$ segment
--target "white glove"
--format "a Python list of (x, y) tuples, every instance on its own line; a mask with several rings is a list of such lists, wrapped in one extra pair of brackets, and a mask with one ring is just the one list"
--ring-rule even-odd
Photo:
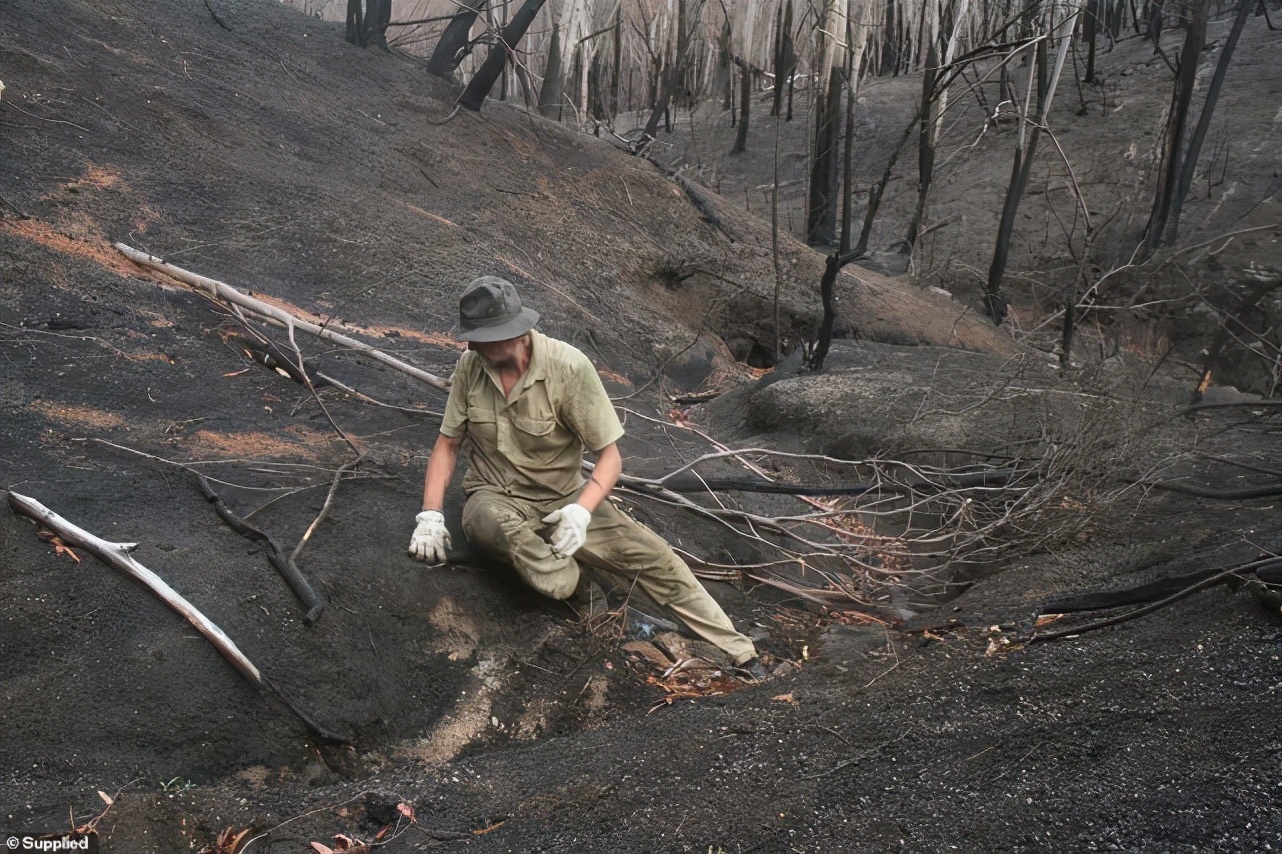
[(571, 503), (543, 518), (543, 523), (556, 525), (551, 534), (550, 543), (553, 554), (563, 558), (570, 557), (583, 546), (587, 538), (587, 532), (591, 519), (591, 512), (577, 503)]
[(451, 538), (445, 526), (442, 512), (429, 510), (416, 515), (417, 524), (408, 550), (410, 555), (419, 560), (434, 564), (446, 563), (447, 551), (451, 544)]

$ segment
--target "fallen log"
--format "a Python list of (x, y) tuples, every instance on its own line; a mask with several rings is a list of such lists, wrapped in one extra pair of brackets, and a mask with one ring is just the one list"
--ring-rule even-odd
[(286, 692), (263, 675), (222, 630), (155, 573), (136, 560), (130, 553), (137, 548), (137, 543), (120, 543), (107, 541), (63, 518), (32, 498), (10, 491), (7, 499), (15, 512), (31, 519), (53, 531), (67, 544), (79, 546), (140, 583), (194, 626), (235, 669), (253, 685), (272, 694), (291, 710), (314, 735), (323, 740), (333, 742), (348, 742), (347, 738), (331, 731), (312, 720)]
[(1262, 571), (1269, 573), (1282, 564), (1282, 558), (1271, 557), (1223, 569), (1200, 574), (1201, 579), (1160, 600), (1113, 617), (1078, 626), (1044, 634), (1035, 633), (1026, 640), (1029, 644), (1077, 636), (1087, 632), (1110, 627), (1148, 614), (1197, 592), (1235, 577), (1239, 578)]
[(1189, 485), (1171, 481), (1141, 481), (1143, 485), (1177, 493), (1215, 500), (1245, 500), (1282, 495), (1282, 483), (1231, 490), (1219, 490)]
[(623, 475), (618, 482), (641, 491), (648, 487), (665, 489), (677, 493), (700, 493), (708, 491), (733, 491), (800, 496), (859, 496), (871, 492), (895, 494), (947, 489), (962, 489), (1005, 486), (1031, 472), (1012, 468), (939, 475), (934, 481), (918, 477), (915, 482), (878, 481), (843, 485), (784, 483), (760, 479), (704, 477), (685, 471), (654, 480)]
[(1092, 592), (1072, 595), (1050, 600), (1038, 609), (1038, 614), (1064, 614), (1095, 610), (1103, 610), (1125, 606), (1147, 604), (1167, 597), (1214, 576), (1222, 574), (1222, 569), (1212, 568), (1198, 570), (1188, 574), (1160, 579), (1140, 586), (1121, 590)]
[(122, 243), (116, 243), (115, 248), (134, 263), (161, 272), (170, 277), (284, 327), (296, 329), (349, 348), (443, 390), (449, 390), (448, 381), (396, 358), (365, 343), (298, 317), (278, 307), (252, 297), (227, 284), (172, 265), (161, 259)]

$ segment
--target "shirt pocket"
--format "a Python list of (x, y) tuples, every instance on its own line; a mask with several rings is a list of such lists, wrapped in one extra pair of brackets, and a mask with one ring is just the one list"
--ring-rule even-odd
[(557, 456), (564, 448), (566, 444), (565, 438), (558, 429), (558, 423), (554, 418), (528, 414), (513, 414), (512, 424), (517, 433), (515, 437), (522, 452), (534, 459), (542, 461), (549, 461)]
[(494, 447), (497, 440), (497, 426), (495, 414), (490, 408), (474, 405), (468, 405), (467, 413), (468, 430), (474, 433), (475, 438), (485, 446), (490, 448)]

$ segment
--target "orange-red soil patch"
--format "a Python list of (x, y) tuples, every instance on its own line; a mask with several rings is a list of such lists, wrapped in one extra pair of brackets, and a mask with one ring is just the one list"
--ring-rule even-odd
[(316, 458), (318, 449), (327, 447), (332, 437), (302, 428), (291, 428), (275, 433), (255, 431), (221, 433), (207, 430), (196, 431), (184, 443), (191, 452), (202, 458), (220, 457), (231, 458), (266, 458), (293, 457)]
[(122, 426), (127, 422), (123, 417), (115, 413), (90, 407), (43, 400), (31, 404), (29, 408), (40, 413), (49, 419), (60, 423), (82, 427), (112, 428)]
[(611, 381), (628, 387), (632, 387), (632, 382), (624, 376), (604, 368), (598, 368), (597, 371), (600, 376)]
[(69, 237), (57, 231), (48, 223), (34, 219), (22, 220), (0, 220), (0, 231), (5, 231), (16, 237), (41, 245), (47, 249), (93, 262), (123, 277), (133, 277), (168, 282), (169, 280), (135, 265), (119, 253), (106, 240), (100, 239), (89, 240)]
[(445, 218), (427, 211), (425, 209), (398, 199), (392, 199), (397, 203), (417, 214), (445, 225), (453, 227), (459, 227), (457, 224)]

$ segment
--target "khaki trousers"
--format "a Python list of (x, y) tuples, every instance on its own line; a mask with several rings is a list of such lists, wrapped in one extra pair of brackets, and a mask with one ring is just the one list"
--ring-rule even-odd
[(603, 501), (593, 514), (585, 543), (571, 558), (557, 557), (538, 531), (546, 527), (541, 518), (570, 502), (570, 497), (547, 502), (533, 502), (482, 489), (469, 496), (463, 510), (463, 530), (473, 546), (513, 567), (523, 580), (540, 593), (562, 601), (574, 594), (580, 578), (579, 562), (634, 580), (648, 596), (672, 611), (695, 632), (727, 653), (737, 665), (757, 655), (751, 640), (735, 630), (727, 615), (663, 539), (619, 510), (609, 501)]

